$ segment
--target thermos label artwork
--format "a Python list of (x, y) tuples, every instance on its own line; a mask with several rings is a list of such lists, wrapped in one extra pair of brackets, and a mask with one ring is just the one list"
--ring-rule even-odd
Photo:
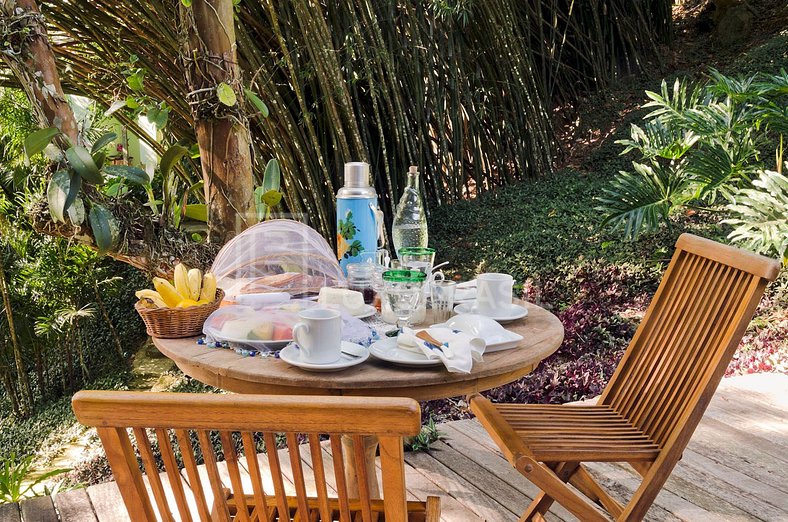
[(370, 177), (369, 164), (362, 162), (347, 162), (344, 167), (344, 177), (345, 185), (337, 192), (337, 256), (341, 267), (347, 275), (347, 264), (360, 262), (363, 252), (376, 252), (379, 226), (377, 222), (377, 195), (374, 189), (370, 185)]
[(374, 199), (371, 205), (370, 199), (365, 198), (340, 200), (337, 201), (337, 257), (343, 270), (348, 263), (360, 262), (360, 254), (366, 251), (373, 252), (377, 250), (377, 226), (373, 204), (377, 204)]

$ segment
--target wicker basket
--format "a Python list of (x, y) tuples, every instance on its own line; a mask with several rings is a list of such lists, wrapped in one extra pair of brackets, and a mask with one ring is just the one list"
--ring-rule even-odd
[(184, 308), (145, 308), (139, 302), (135, 304), (135, 308), (146, 325), (147, 334), (152, 337), (163, 338), (181, 338), (197, 336), (202, 334), (203, 325), (210, 314), (217, 310), (224, 296), (224, 291), (218, 288), (216, 298), (212, 303)]

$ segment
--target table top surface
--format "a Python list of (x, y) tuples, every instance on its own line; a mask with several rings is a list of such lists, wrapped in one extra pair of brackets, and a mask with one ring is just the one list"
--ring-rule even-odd
[[(526, 318), (503, 326), (525, 337), (518, 347), (485, 355), (483, 362), (475, 362), (471, 374), (450, 373), (442, 365), (422, 368), (401, 367), (370, 357), (366, 362), (338, 372), (326, 373), (308, 372), (277, 358), (250, 357), (240, 355), (231, 350), (197, 345), (197, 337), (181, 339), (152, 339), (158, 349), (177, 364), (185, 373), (205, 383), (230, 391), (242, 393), (314, 394), (388, 396), (406, 396), (421, 400), (450, 397), (491, 388), (514, 381), (530, 372), (539, 362), (557, 350), (563, 339), (564, 329), (557, 317), (537, 305), (518, 301), (528, 308), (529, 314)], [(429, 310), (425, 324), (430, 324)]]

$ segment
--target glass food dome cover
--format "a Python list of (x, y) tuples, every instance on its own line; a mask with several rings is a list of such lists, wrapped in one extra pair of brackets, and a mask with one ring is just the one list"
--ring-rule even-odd
[(229, 298), (240, 295), (279, 292), (288, 292), (292, 297), (316, 295), (322, 287), (346, 287), (346, 280), (331, 246), (318, 232), (303, 223), (291, 220), (279, 219), (260, 223), (249, 228), (231, 240), (221, 249), (214, 262), (211, 269), (217, 280), (217, 286), (223, 289)]

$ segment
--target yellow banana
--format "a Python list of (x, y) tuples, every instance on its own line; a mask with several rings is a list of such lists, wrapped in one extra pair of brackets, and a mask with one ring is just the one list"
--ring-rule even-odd
[(162, 308), (168, 307), (158, 292), (150, 289), (143, 289), (145, 290), (140, 290), (135, 293), (136, 297), (141, 300), (146, 299), (151, 300), (157, 307)]
[(174, 275), (174, 284), (175, 288), (179, 294), (181, 294), (184, 298), (188, 298), (190, 294), (189, 290), (188, 271), (187, 267), (184, 264), (180, 263), (175, 266)]
[(188, 271), (188, 276), (189, 298), (196, 301), (200, 299), (200, 294), (202, 283), (203, 276), (201, 270), (194, 268)]
[(198, 302), (191, 299), (185, 299), (178, 303), (177, 308), (185, 308), (194, 306), (198, 306)]
[(169, 281), (158, 277), (154, 277), (153, 280), (154, 287), (166, 304), (167, 307), (173, 308), (177, 306), (184, 298)]
[(215, 276), (209, 272), (204, 275), (203, 280), (202, 288), (200, 294), (200, 300), (208, 300), (208, 302), (214, 301), (216, 294), (216, 281)]

